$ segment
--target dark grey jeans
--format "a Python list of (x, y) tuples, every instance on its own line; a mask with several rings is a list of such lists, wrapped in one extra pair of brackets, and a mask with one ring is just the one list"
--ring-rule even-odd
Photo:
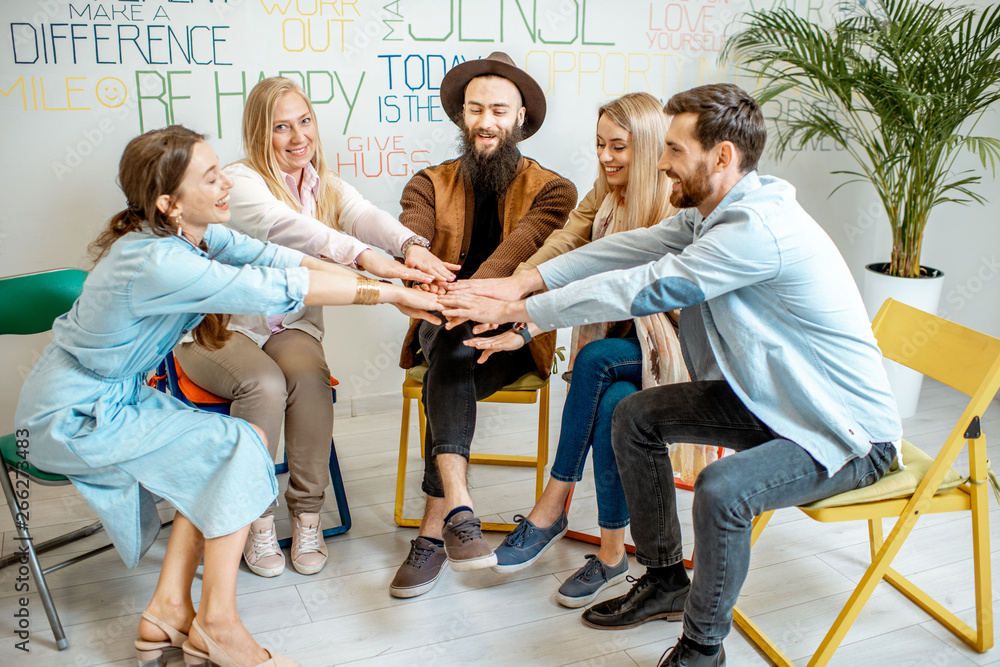
[(752, 518), (767, 510), (800, 505), (874, 483), (888, 470), (895, 452), (891, 443), (874, 443), (868, 455), (853, 459), (831, 477), (802, 447), (775, 434), (745, 407), (726, 382), (688, 382), (643, 390), (622, 400), (614, 414), (612, 432), (613, 446), (628, 505), (638, 563), (652, 567), (674, 565), (682, 560), (682, 540), (667, 444), (685, 442), (727, 447), (738, 452), (708, 465), (696, 479), (692, 512), (695, 539), (693, 580), (684, 615), (684, 634), (694, 641), (708, 645), (721, 643), (730, 631), (733, 609), (749, 569)]
[(462, 341), (471, 338), (473, 323), (467, 322), (449, 331), (444, 326), (421, 322), (417, 333), (423, 356), (428, 364), (428, 370), (423, 378), (422, 395), (426, 418), (425, 451), (425, 466), (422, 490), (431, 497), (444, 497), (444, 491), (435, 458), (438, 454), (447, 453), (461, 454), (468, 460), (476, 425), (477, 401), (487, 397), (536, 367), (527, 346), (515, 351), (495, 353), (483, 364), (476, 363), (482, 351), (463, 345)]

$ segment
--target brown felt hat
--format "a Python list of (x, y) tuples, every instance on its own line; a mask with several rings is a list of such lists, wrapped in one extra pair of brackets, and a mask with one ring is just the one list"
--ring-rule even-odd
[(494, 75), (508, 79), (519, 89), (525, 109), (525, 119), (522, 126), (524, 138), (530, 137), (540, 129), (546, 114), (546, 101), (543, 91), (536, 81), (522, 69), (518, 68), (507, 54), (497, 51), (482, 59), (467, 61), (450, 69), (441, 81), (439, 94), (442, 106), (448, 115), (456, 125), (462, 126), (464, 95), (467, 84), (475, 77), (486, 75)]

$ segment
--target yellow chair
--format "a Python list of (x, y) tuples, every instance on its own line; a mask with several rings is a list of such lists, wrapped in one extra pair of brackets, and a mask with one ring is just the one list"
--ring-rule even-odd
[[(980, 653), (993, 647), (993, 622), (987, 484), (989, 476), (985, 438), (980, 428), (980, 419), (1000, 387), (1000, 341), (888, 298), (873, 321), (873, 329), (884, 356), (935, 379), (972, 398), (934, 459), (904, 441), (903, 458), (905, 468), (892, 471), (876, 484), (800, 507), (807, 516), (822, 522), (868, 520), (872, 562), (807, 665), (827, 665), (879, 582), (884, 579), (953, 633)], [(971, 511), (976, 608), (976, 630), (971, 627), (891, 567), (892, 562), (922, 514)], [(734, 608), (734, 620), (775, 664), (785, 667), (795, 664), (738, 608)], [(951, 467), (966, 444), (968, 449), (970, 476), (965, 479)], [(755, 542), (773, 513), (766, 512), (755, 519), (751, 540)], [(883, 518), (896, 519), (888, 537), (883, 537)]]
[[(477, 464), (536, 467), (536, 486), (535, 501), (541, 495), (544, 484), (544, 473), (548, 458), (549, 400), (549, 381), (540, 377), (537, 372), (530, 372), (480, 402), (523, 404), (539, 403), (537, 449), (536, 456), (499, 454), (470, 454), (470, 463)], [(402, 386), (403, 404), (394, 516), (397, 526), (415, 527), (420, 525), (420, 518), (404, 518), (403, 513), (408, 453), (411, 400), (416, 400), (419, 418), (421, 455), (423, 459), (426, 424), (421, 395), (422, 380), (428, 366), (424, 363), (408, 370)], [(482, 530), (508, 532), (514, 529), (516, 524), (483, 522)]]

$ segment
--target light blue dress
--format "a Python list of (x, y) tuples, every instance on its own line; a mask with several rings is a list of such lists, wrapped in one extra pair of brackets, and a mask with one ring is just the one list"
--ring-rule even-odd
[(208, 538), (226, 535), (247, 525), (268, 507), (278, 492), (271, 459), (256, 432), (243, 420), (192, 409), (145, 384), (143, 379), (177, 343), (203, 319), (203, 313), (286, 313), (301, 308), (308, 289), (308, 270), (299, 266), (304, 255), (294, 250), (257, 241), (219, 225), (210, 225), (204, 238), (208, 253), (194, 247), (186, 239), (133, 232), (119, 239), (86, 279), (81, 296), (69, 312), (54, 322), (53, 340), (23, 385), (16, 416), (16, 429), (28, 429), (28, 460), (43, 470), (68, 476), (99, 517), (126, 564), (133, 569), (157, 535), (160, 525), (152, 494), (166, 499)]

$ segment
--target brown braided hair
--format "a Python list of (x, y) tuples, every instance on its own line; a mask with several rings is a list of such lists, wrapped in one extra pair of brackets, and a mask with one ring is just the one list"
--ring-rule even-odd
[[(161, 238), (177, 234), (177, 225), (155, 204), (160, 195), (166, 194), (173, 198), (179, 189), (196, 144), (206, 137), (178, 124), (163, 129), (153, 130), (132, 139), (125, 148), (119, 164), (118, 185), (125, 195), (127, 202), (126, 208), (113, 216), (107, 226), (88, 247), (95, 264), (106, 255), (115, 241), (133, 231), (148, 231)], [(208, 314), (193, 332), (195, 342), (208, 350), (218, 350), (233, 336), (228, 327), (230, 314)]]

